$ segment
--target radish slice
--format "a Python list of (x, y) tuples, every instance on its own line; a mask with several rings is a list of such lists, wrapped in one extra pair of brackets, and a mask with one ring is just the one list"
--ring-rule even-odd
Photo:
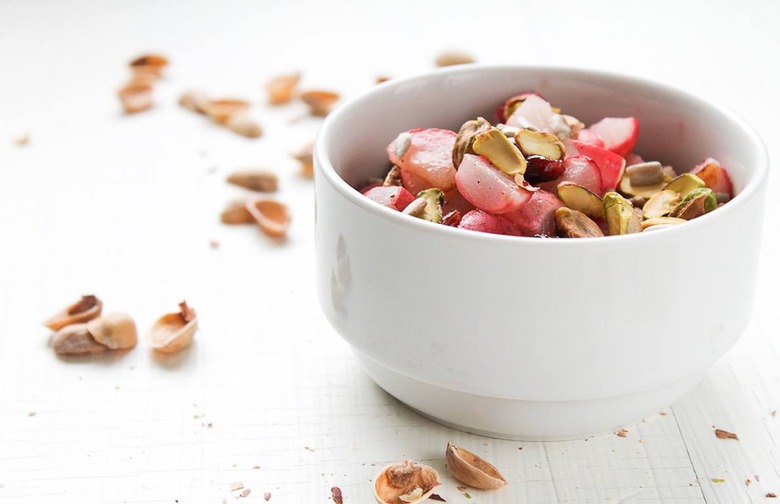
[(499, 217), (478, 209), (470, 211), (463, 215), (458, 226), (460, 229), (464, 229), (495, 234), (518, 234), (512, 230), (510, 225)]
[(598, 191), (594, 191), (589, 187), (594, 193), (601, 195), (606, 192), (615, 190), (622, 177), (626, 164), (625, 159), (618, 154), (602, 148), (575, 140), (574, 139), (571, 143), (580, 155), (586, 156), (595, 162), (599, 169), (602, 185)]
[(623, 157), (628, 156), (632, 151), (637, 140), (639, 129), (639, 122), (635, 117), (617, 118), (607, 117), (580, 132), (580, 140), (584, 131), (589, 131), (598, 135), (602, 139), (605, 148)]
[(528, 202), (519, 209), (500, 216), (521, 232), (525, 236), (556, 236), (556, 231), (554, 214), (556, 209), (564, 206), (563, 202), (553, 194), (544, 190), (539, 190), (534, 192)]
[(530, 94), (525, 100), (506, 121), (507, 126), (511, 126), (524, 128), (530, 126), (542, 131), (552, 131), (553, 111), (550, 104), (542, 98), (537, 95)]
[(571, 182), (586, 188), (597, 194), (601, 194), (602, 181), (600, 171), (598, 166), (591, 158), (581, 155), (567, 157), (564, 161), (564, 172), (562, 176), (552, 181), (539, 184), (539, 187), (550, 193), (555, 193), (560, 182), (566, 181)]
[(388, 145), (387, 150), (390, 161), (409, 173), (423, 179), (427, 182), (427, 188), (435, 187), (447, 192), (455, 186), (455, 168), (452, 163), (452, 153), (457, 134), (453, 131), (434, 128), (420, 129), (413, 129), (402, 133)]
[(416, 198), (413, 194), (401, 186), (377, 186), (365, 191), (364, 195), (368, 198), (382, 205), (396, 210), (401, 211)]
[(588, 129), (584, 129), (579, 132), (577, 139), (582, 142), (586, 143), (600, 147), (604, 147), (604, 142), (602, 138), (594, 131)]
[(733, 185), (727, 170), (716, 160), (712, 158), (707, 158), (692, 169), (691, 173), (697, 175), (713, 192), (726, 194), (731, 198), (733, 195)]
[(484, 157), (472, 154), (466, 154), (458, 169), (456, 176), (457, 189), (466, 200), (477, 208), (490, 213), (499, 214), (508, 212), (517, 209), (530, 199), (532, 191), (519, 187), (513, 178), (505, 174), (496, 168)]

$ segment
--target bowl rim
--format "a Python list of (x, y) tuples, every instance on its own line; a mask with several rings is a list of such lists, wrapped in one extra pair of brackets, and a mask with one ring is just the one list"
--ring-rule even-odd
[[(615, 72), (551, 65), (501, 65), (469, 64), (442, 68), (416, 75), (384, 82), (341, 105), (327, 116), (314, 144), (315, 183), (322, 178), (346, 199), (363, 210), (383, 219), (424, 232), (440, 234), (451, 239), (475, 241), (490, 244), (524, 244), (528, 246), (589, 247), (605, 242), (647, 240), (662, 234), (671, 239), (675, 233), (686, 233), (685, 229), (706, 225), (713, 220), (737, 211), (757, 194), (765, 184), (768, 177), (769, 156), (766, 146), (759, 134), (747, 121), (728, 108), (704, 97), (674, 86), (649, 79)], [(630, 84), (655, 88), (663, 93), (677, 95), (684, 100), (697, 102), (703, 106), (712, 108), (736, 124), (753, 144), (757, 159), (754, 175), (749, 179), (745, 187), (730, 201), (715, 212), (709, 213), (685, 224), (651, 232), (576, 239), (561, 239), (503, 235), (467, 230), (409, 217), (397, 211), (371, 201), (350, 185), (337, 173), (331, 162), (327, 147), (332, 135), (333, 125), (344, 116), (374, 99), (376, 95), (386, 94), (396, 88), (425, 81), (433, 78), (442, 79), (450, 76), (484, 71), (491, 72), (513, 71), (548, 72), (560, 74), (551, 78), (565, 76), (570, 79), (584, 77), (608, 80), (617, 85)]]

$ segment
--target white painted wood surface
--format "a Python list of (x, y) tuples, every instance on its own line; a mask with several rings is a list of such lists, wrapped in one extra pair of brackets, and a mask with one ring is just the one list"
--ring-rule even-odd
[[(381, 465), (409, 457), (432, 464), (444, 477), (440, 493), (448, 502), (541, 503), (722, 503), (765, 502), (768, 491), (780, 494), (780, 421), (771, 412), (780, 406), (777, 204), (770, 201), (755, 316), (744, 338), (690, 395), (660, 415), (627, 427), (627, 437), (608, 435), (561, 443), (523, 443), (483, 438), (446, 429), (415, 414), (374, 386), (355, 364), (348, 349), (320, 314), (313, 287), (313, 207), (311, 182), (301, 178), (288, 154), (313, 138), (320, 123), (312, 118), (290, 123), (304, 111), (299, 104), (274, 110), (262, 104), (262, 84), (272, 75), (301, 68), (306, 88), (332, 88), (350, 97), (370, 87), (376, 75), (404, 76), (430, 69), (435, 55), (444, 48), (464, 48), (485, 63), (541, 63), (594, 67), (663, 80), (728, 105), (760, 130), (774, 159), (780, 157), (776, 123), (780, 108), (779, 5), (772, 2), (657, 2), (640, 6), (622, 2), (459, 2), (399, 0), (381, 5), (355, 2), (31, 2), (7, 0), (0, 4), (0, 463), (0, 503), (216, 503), (236, 501), (231, 482), (240, 482), (252, 492), (240, 501), (261, 502), (268, 491), (272, 502), (329, 502), (331, 486), (342, 487), (346, 503), (371, 502), (371, 480)], [(91, 291), (103, 298), (107, 309), (131, 312), (142, 331), (184, 297), (201, 313), (201, 327), (191, 350), (165, 359), (155, 356), (143, 344), (129, 352), (87, 358), (59, 359), (46, 347), (47, 332), (38, 322), (77, 296)], [(252, 228), (223, 228), (216, 219), (223, 203), (241, 192), (222, 181), (228, 172), (255, 164), (273, 168), (282, 178), (278, 197), (292, 205), (294, 222), (288, 242), (276, 244)], [(252, 99), (266, 136), (246, 141), (176, 106), (177, 95), (189, 88)], [(114, 92), (127, 76), (126, 61), (144, 51), (161, 51), (173, 64), (156, 90), (157, 108), (128, 118), (120, 113)], [(494, 462), (511, 482), (499, 492), (461, 491), (443, 468), (443, 451), (448, 440), (466, 447)], [(691, 295), (713, 295), (718, 286), (717, 272), (692, 272)], [(715, 439), (713, 426), (739, 433), (740, 441)], [(29, 133), (29, 146), (15, 146), (12, 139)]]

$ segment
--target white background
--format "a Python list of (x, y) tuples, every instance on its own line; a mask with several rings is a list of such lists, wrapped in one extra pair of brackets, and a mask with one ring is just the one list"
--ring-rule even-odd
[[(628, 427), (625, 439), (611, 434), (573, 442), (527, 443), (495, 440), (456, 432), (421, 418), (375, 387), (354, 363), (349, 350), (320, 314), (313, 286), (313, 198), (311, 181), (300, 177), (288, 153), (313, 140), (321, 121), (304, 118), (301, 103), (273, 110), (264, 104), (263, 83), (278, 73), (302, 70), (304, 88), (334, 89), (349, 98), (370, 88), (376, 75), (402, 77), (432, 69), (434, 56), (446, 48), (465, 49), (483, 63), (549, 64), (610, 70), (666, 82), (724, 104), (749, 121), (765, 139), (772, 159), (780, 157), (777, 123), (780, 112), (780, 6), (771, 1), (713, 2), (452, 2), (425, 0), (387, 2), (289, 2), (1, 1), (0, 16), (0, 503), (208, 503), (235, 502), (230, 482), (241, 482), (253, 492), (241, 501), (263, 502), (263, 492), (272, 492), (271, 502), (328, 503), (331, 485), (341, 486), (347, 503), (370, 502), (373, 475), (385, 464), (411, 457), (440, 469), (444, 484), (438, 492), (450, 502), (543, 503), (764, 503), (766, 492), (780, 493), (779, 420), (769, 413), (780, 406), (777, 206), (777, 181), (772, 179), (756, 313), (744, 338), (695, 391), (663, 414)], [(184, 297), (199, 311), (201, 325), (192, 349), (168, 358), (157, 357), (142, 343), (133, 351), (89, 358), (57, 358), (46, 344), (48, 333), (38, 322), (84, 293), (97, 293), (108, 309), (132, 313), (141, 332)], [(275, 243), (251, 227), (223, 227), (217, 217), (224, 203), (241, 192), (223, 181), (232, 170), (261, 165), (280, 174), (279, 198), (290, 205), (294, 220), (287, 242)], [(189, 88), (250, 99), (266, 134), (258, 141), (241, 138), (175, 105), (179, 94)], [(155, 91), (156, 109), (129, 118), (121, 113), (115, 91), (130, 74), (125, 63), (148, 50), (163, 53), (173, 62)], [(495, 493), (472, 491), (468, 500), (443, 468), (443, 452), (448, 440), (466, 447), (497, 464), (511, 484)], [(691, 297), (718, 291), (718, 272), (691, 272)], [(713, 426), (737, 432), (741, 441), (715, 439)], [(28, 146), (14, 146), (15, 137), (30, 134)]]

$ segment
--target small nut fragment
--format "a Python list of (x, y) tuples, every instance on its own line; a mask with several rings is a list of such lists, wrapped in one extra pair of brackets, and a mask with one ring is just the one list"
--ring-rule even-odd
[(173, 353), (181, 351), (191, 345), (194, 334), (197, 328), (197, 317), (196, 312), (183, 301), (179, 303), (180, 311), (166, 314), (159, 318), (146, 333), (146, 339), (149, 344), (154, 350), (165, 353)]
[(679, 204), (681, 200), (680, 196), (676, 191), (664, 190), (655, 194), (649, 199), (647, 201), (642, 208), (643, 212), (643, 217), (646, 219), (650, 219), (658, 217), (663, 217), (667, 215)]
[(276, 238), (285, 237), (290, 223), (290, 216), (286, 205), (277, 201), (268, 199), (255, 199), (247, 202), (246, 207), (261, 230), (267, 235)]
[(640, 216), (635, 212), (633, 207), (630, 202), (615, 192), (608, 192), (603, 196), (605, 218), (607, 223), (608, 233), (610, 236), (628, 234), (640, 232), (642, 229)]
[(524, 156), (538, 155), (547, 159), (560, 160), (564, 158), (565, 154), (565, 147), (555, 135), (545, 132), (535, 131), (528, 129), (521, 129), (515, 136), (515, 142), (518, 147)]
[(406, 461), (388, 465), (375, 477), (374, 492), (375, 499), (378, 504), (413, 504), (426, 500), (440, 483), (437, 471), (431, 467), (424, 465), (412, 460)]
[(679, 193), (681, 198), (685, 199), (688, 194), (695, 189), (705, 187), (705, 183), (698, 177), (690, 173), (683, 173), (672, 180), (662, 189), (669, 190)]
[(556, 228), (559, 236), (567, 238), (583, 238), (604, 236), (603, 232), (597, 224), (585, 214), (579, 211), (571, 209), (567, 207), (560, 207), (554, 213)]
[(249, 108), (250, 105), (247, 101), (239, 99), (219, 99), (215, 100), (209, 100), (206, 105), (205, 110), (206, 114), (215, 122), (219, 124), (226, 124), (231, 117), (238, 112)]
[(129, 65), (134, 73), (143, 73), (150, 74), (156, 77), (160, 76), (163, 69), (169, 64), (168, 59), (163, 56), (156, 54), (146, 54), (148, 55), (143, 55), (131, 61)]
[(92, 320), (87, 323), (87, 329), (91, 336), (99, 343), (113, 350), (118, 349), (129, 349), (134, 347), (137, 342), (137, 333), (136, 326), (132, 318), (128, 315), (121, 312), (112, 312)]
[(152, 86), (148, 84), (131, 82), (119, 89), (118, 95), (122, 103), (124, 111), (129, 114), (141, 112), (149, 109), (153, 106), (152, 93)]
[(495, 128), (491, 128), (486, 131), (476, 134), (473, 141), (472, 146), (474, 153), (481, 155), (488, 159), (492, 164), (504, 173), (509, 175), (524, 174), (526, 170), (527, 164), (526, 160), (520, 151), (512, 145), (505, 135)]
[(202, 92), (194, 90), (190, 90), (182, 94), (179, 100), (179, 105), (187, 109), (200, 114), (206, 114), (210, 101), (206, 94)]
[(643, 231), (652, 230), (658, 229), (680, 224), (687, 222), (686, 220), (677, 218), (669, 217), (658, 217), (654, 218), (646, 219), (642, 221), (642, 225)]
[(314, 174), (313, 157), (313, 144), (309, 143), (291, 155), (301, 163), (301, 175), (307, 178), (313, 178)]
[(330, 111), (332, 106), (337, 102), (340, 97), (340, 95), (334, 92), (321, 90), (311, 90), (302, 93), (300, 96), (301, 100), (309, 107), (310, 115), (322, 117), (327, 116)]
[(411, 134), (405, 131), (400, 133), (393, 141), (393, 149), (395, 154), (398, 159), (402, 159), (406, 154), (411, 146), (413, 138)]
[(635, 164), (625, 167), (625, 173), (628, 177), (632, 186), (644, 186), (657, 184), (663, 181), (663, 167), (660, 162), (654, 161), (649, 161)]
[(591, 219), (604, 219), (604, 206), (601, 198), (586, 188), (571, 182), (565, 181), (558, 184), (557, 191), (559, 197), (568, 208), (581, 212)]
[(401, 173), (401, 169), (397, 165), (393, 165), (393, 166), (388, 172), (383, 181), (382, 185), (386, 187), (391, 186), (402, 186), (403, 184)]
[(246, 199), (239, 199), (228, 202), (220, 215), (220, 219), (223, 224), (233, 225), (246, 224), (250, 224), (254, 222), (254, 219), (246, 206)]
[(45, 326), (55, 331), (57, 331), (66, 326), (73, 324), (87, 322), (99, 316), (102, 310), (102, 303), (95, 295), (83, 295), (80, 300), (68, 306), (59, 312), (53, 315), (44, 322)]
[(648, 199), (658, 192), (664, 189), (667, 184), (665, 181), (650, 185), (642, 186), (633, 186), (628, 175), (624, 172), (620, 182), (619, 189), (622, 194), (631, 197), (636, 197)]
[(475, 136), (480, 133), (487, 131), (491, 128), (491, 124), (482, 117), (478, 117), (477, 119), (466, 121), (461, 127), (457, 135), (454, 145), (452, 156), (453, 166), (457, 169), (462, 161), (464, 154), (469, 153), (473, 153), (472, 146)]
[(244, 170), (231, 173), (227, 178), (227, 182), (253, 191), (262, 192), (275, 192), (278, 188), (278, 177), (272, 172), (265, 170)]
[(507, 481), (494, 466), (482, 458), (471, 452), (463, 448), (448, 443), (446, 451), (446, 467), (452, 476), (459, 481), (474, 488), (486, 490), (492, 490), (500, 488), (507, 485)]
[(440, 53), (436, 58), (435, 61), (436, 66), (441, 67), (474, 63), (475, 61), (473, 57), (465, 53), (458, 51), (448, 51)]
[(691, 220), (701, 216), (717, 207), (717, 201), (713, 192), (708, 188), (698, 188), (687, 195), (669, 214), (669, 216), (687, 220)]
[(257, 138), (261, 136), (263, 132), (261, 127), (257, 121), (252, 118), (249, 114), (243, 112), (239, 112), (230, 116), (225, 124), (228, 129), (242, 136), (249, 138)]
[(419, 192), (416, 199), (407, 205), (403, 213), (436, 223), (441, 223), (442, 217), (443, 192), (439, 189), (435, 188), (431, 188)]
[(277, 76), (269, 80), (266, 86), (266, 90), (268, 94), (268, 99), (270, 104), (275, 105), (285, 104), (291, 101), (295, 95), (296, 89), (301, 77), (300, 73), (291, 73)]
[(86, 323), (77, 323), (62, 328), (53, 335), (50, 341), (50, 345), (55, 352), (60, 355), (75, 355), (97, 353), (107, 351), (108, 347), (97, 342), (89, 332)]

